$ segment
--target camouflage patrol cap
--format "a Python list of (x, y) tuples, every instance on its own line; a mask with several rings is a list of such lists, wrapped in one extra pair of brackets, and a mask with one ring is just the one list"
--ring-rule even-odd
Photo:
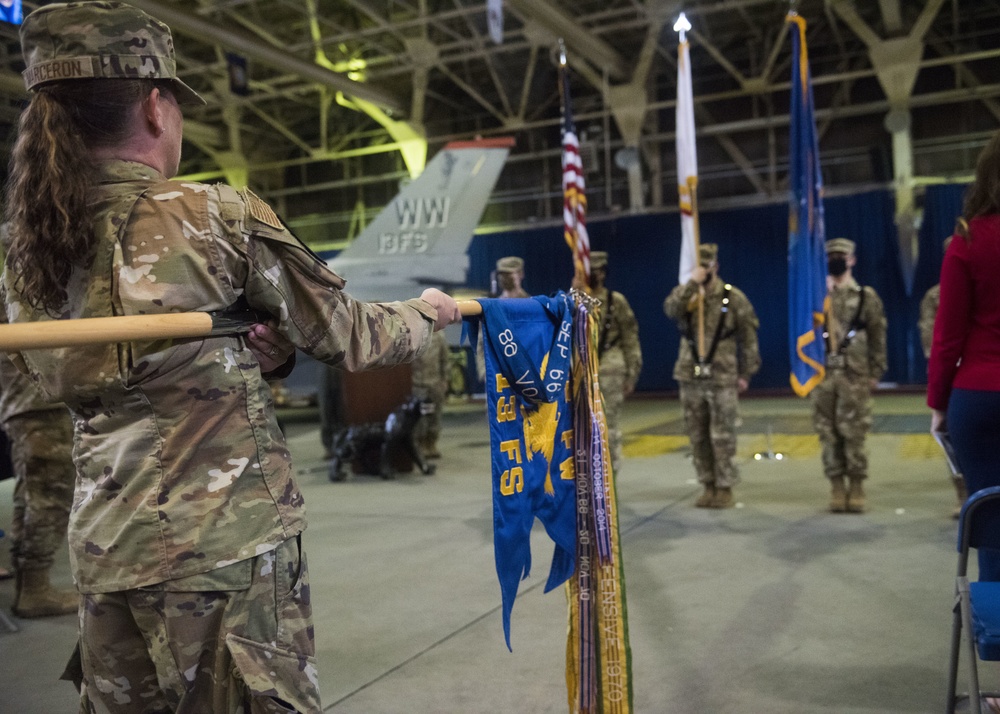
[(524, 267), (524, 261), (520, 257), (512, 256), (508, 256), (498, 260), (496, 264), (496, 271), (502, 273), (510, 273), (523, 271)]
[(849, 256), (854, 254), (857, 245), (852, 241), (846, 238), (839, 237), (827, 241), (825, 244), (825, 251), (827, 254), (834, 253), (842, 253)]
[(592, 251), (590, 254), (590, 264), (591, 268), (606, 268), (608, 261), (608, 253), (604, 251)]
[(96, 1), (51, 4), (39, 8), (25, 18), (20, 29), (21, 46), (27, 68), (22, 72), (26, 88), (30, 90), (54, 81), (92, 78), (165, 79), (171, 82), (177, 101), (184, 104), (206, 104), (205, 100), (176, 76), (176, 63), (170, 27), (135, 7), (122, 2)]
[(717, 244), (709, 243), (701, 243), (699, 246), (699, 265), (706, 265), (716, 261), (718, 253), (718, 248)]

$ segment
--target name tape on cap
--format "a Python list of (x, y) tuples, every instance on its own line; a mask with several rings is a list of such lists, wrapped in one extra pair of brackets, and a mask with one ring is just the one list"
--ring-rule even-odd
[(43, 82), (67, 79), (94, 77), (93, 65), (89, 58), (67, 58), (65, 59), (54, 59), (29, 67), (22, 73), (27, 87), (29, 88)]

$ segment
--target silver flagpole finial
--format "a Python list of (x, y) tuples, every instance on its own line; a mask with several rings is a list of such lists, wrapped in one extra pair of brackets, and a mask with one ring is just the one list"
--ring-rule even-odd
[(684, 42), (686, 38), (686, 32), (692, 29), (692, 27), (684, 12), (681, 12), (673, 26), (674, 31), (679, 33), (680, 42)]

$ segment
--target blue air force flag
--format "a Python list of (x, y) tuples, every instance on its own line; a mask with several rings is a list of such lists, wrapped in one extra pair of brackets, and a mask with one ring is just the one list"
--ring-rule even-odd
[(482, 300), (483, 317), (487, 410), (491, 438), (495, 561), (501, 588), (503, 624), (506, 643), (510, 649), (510, 615), (520, 580), (529, 575), (531, 560), (529, 536), (535, 517), (539, 518), (556, 547), (546, 586), (546, 593), (566, 581), (575, 570), (576, 516), (573, 458), (573, 414), (569, 377), (572, 365), (572, 300), (562, 291), (551, 297)]
[(826, 285), (825, 237), (821, 171), (814, 115), (814, 106), (806, 43), (806, 22), (801, 16), (791, 13), (786, 19), (792, 26), (791, 31), (793, 54), (791, 88), (789, 161), (791, 190), (788, 251), (789, 269), (789, 328), (791, 365), (790, 382), (794, 391), (803, 398), (825, 377), (824, 346), (822, 335), (823, 307)]

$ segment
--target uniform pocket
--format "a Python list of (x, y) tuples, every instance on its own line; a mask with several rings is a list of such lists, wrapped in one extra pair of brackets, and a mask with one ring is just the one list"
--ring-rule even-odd
[(240, 705), (251, 714), (277, 714), (291, 712), (310, 714), (321, 712), (317, 667), (315, 658), (303, 655), (229, 634), (226, 638), (226, 644), (233, 661), (231, 691), (236, 701), (231, 702), (229, 711), (237, 711)]
[(277, 643), (308, 656), (314, 656), (315, 652), (307, 561), (305, 552), (301, 548), (301, 533), (281, 544), (275, 551), (275, 588), (277, 619)]

